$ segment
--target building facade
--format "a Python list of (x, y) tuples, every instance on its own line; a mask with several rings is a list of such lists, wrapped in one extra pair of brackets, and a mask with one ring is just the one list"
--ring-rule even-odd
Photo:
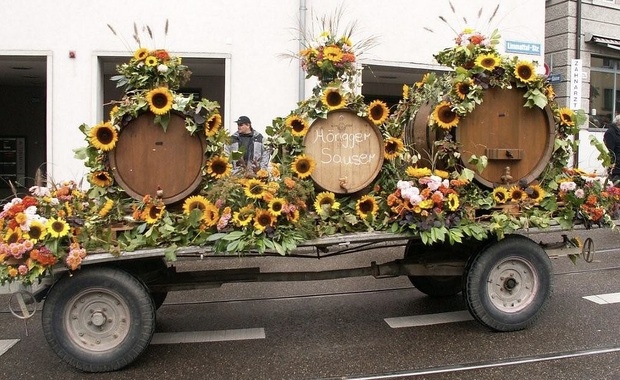
[[(262, 131), (277, 117), (285, 116), (310, 94), (316, 82), (306, 78), (297, 60), (291, 57), (303, 47), (304, 38), (321, 34), (320, 17), (336, 16), (342, 30), (353, 25), (353, 41), (372, 39), (376, 44), (358, 58), (362, 72), (360, 92), (369, 100), (382, 99), (393, 105), (402, 95), (402, 85), (416, 83), (426, 72), (447, 70), (436, 63), (432, 55), (454, 44), (455, 36), (467, 26), (489, 35), (496, 28), (502, 35), (500, 50), (508, 54), (517, 54), (542, 64), (545, 51), (553, 53), (555, 70), (564, 70), (570, 53), (545, 49), (545, 5), (548, 9), (547, 22), (558, 25), (563, 21), (552, 19), (554, 13), (575, 8), (573, 1), (505, 0), (492, 2), (484, 0), (457, 0), (436, 2), (395, 0), (389, 2), (344, 0), (338, 4), (328, 0), (264, 1), (236, 0), (228, 1), (188, 0), (172, 3), (161, 3), (143, 0), (125, 1), (117, 0), (78, 2), (69, 0), (43, 1), (5, 0), (2, 5), (8, 15), (0, 25), (0, 148), (2, 152), (0, 198), (9, 196), (8, 179), (28, 188), (33, 183), (35, 170), (40, 167), (51, 181), (73, 180), (81, 182), (86, 171), (80, 160), (74, 158), (74, 150), (86, 144), (78, 127), (83, 124), (93, 125), (105, 120), (114, 100), (120, 99), (121, 93), (111, 80), (117, 64), (127, 61), (139, 46), (155, 49), (166, 49), (181, 58), (194, 74), (183, 90), (219, 102), (226, 127), (233, 131), (235, 119), (241, 115), (249, 116), (257, 130)], [(604, 46), (582, 42), (585, 57), (588, 48), (606, 50)], [(550, 36), (552, 46), (571, 37)], [(598, 35), (608, 35), (603, 27), (586, 29)], [(565, 20), (570, 32), (575, 25)]]
[(599, 153), (590, 144), (591, 135), (601, 141), (604, 131), (616, 115), (620, 114), (620, 21), (620, 1), (614, 0), (546, 0), (545, 59), (556, 82), (554, 83), (559, 103), (582, 109), (589, 115), (589, 122), (583, 126), (579, 135), (580, 149), (575, 158), (577, 166), (604, 174), (604, 170), (597, 159)]

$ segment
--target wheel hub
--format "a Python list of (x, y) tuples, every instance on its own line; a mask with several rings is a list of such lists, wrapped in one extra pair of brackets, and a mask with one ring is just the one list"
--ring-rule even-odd
[(490, 270), (487, 285), (487, 293), (491, 302), (495, 307), (504, 312), (518, 312), (528, 306), (536, 297), (536, 293), (538, 292), (539, 280), (535, 271), (531, 263), (524, 259), (519, 257), (514, 257), (505, 259)]
[(130, 320), (129, 306), (121, 295), (106, 289), (90, 289), (77, 294), (71, 301), (65, 315), (65, 323), (70, 339), (76, 344), (86, 349), (99, 352), (113, 349), (121, 343), (129, 332)]
[(107, 318), (103, 312), (98, 311), (94, 313), (93, 313), (91, 317), (91, 321), (94, 326), (100, 327), (104, 325), (107, 319)]

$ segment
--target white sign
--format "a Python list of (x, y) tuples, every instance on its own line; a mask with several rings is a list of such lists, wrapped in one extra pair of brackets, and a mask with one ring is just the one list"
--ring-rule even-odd
[(572, 110), (576, 110), (581, 109), (582, 83), (582, 59), (572, 59), (571, 62), (570, 74), (569, 97), (569, 106)]

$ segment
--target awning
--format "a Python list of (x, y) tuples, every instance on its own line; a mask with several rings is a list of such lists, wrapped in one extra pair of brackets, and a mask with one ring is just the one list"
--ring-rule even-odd
[(598, 45), (616, 50), (620, 50), (620, 39), (603, 36), (599, 35), (595, 35), (590, 33), (585, 33), (585, 42), (593, 43)]

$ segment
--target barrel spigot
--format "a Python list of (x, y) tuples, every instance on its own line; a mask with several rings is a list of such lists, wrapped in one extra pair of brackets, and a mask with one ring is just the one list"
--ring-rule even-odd
[(346, 191), (344, 192), (348, 192), (350, 186), (349, 186), (348, 182), (348, 178), (346, 177), (341, 177), (343, 178), (339, 178), (339, 184), (342, 189)]
[(500, 178), (502, 183), (506, 185), (509, 185), (512, 181), (513, 183), (513, 178), (511, 175), (511, 170), (509, 166), (508, 166), (504, 168), (504, 173)]

